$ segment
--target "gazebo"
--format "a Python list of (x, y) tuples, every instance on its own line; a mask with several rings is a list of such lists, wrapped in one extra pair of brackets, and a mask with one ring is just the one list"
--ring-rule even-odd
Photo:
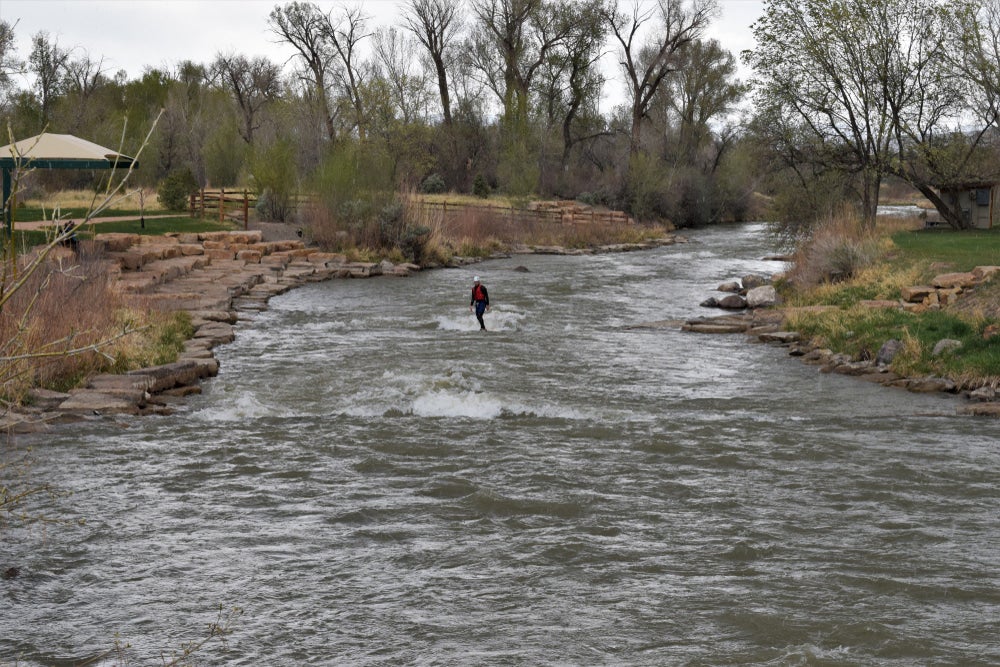
[(2, 200), (5, 229), (9, 235), (13, 232), (13, 217), (7, 203), (12, 193), (12, 175), (15, 169), (21, 168), (58, 169), (82, 169), (93, 170), (138, 167), (135, 159), (73, 135), (65, 134), (42, 133), (42, 134), (10, 144), (0, 149), (0, 170), (2, 170)]

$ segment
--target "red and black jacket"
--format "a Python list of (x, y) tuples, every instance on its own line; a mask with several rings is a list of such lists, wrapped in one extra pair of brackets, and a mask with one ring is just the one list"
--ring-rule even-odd
[(470, 305), (474, 305), (478, 301), (483, 301), (488, 307), (489, 303), (489, 297), (487, 289), (484, 285), (480, 284), (478, 285), (474, 285), (472, 289), (472, 295)]

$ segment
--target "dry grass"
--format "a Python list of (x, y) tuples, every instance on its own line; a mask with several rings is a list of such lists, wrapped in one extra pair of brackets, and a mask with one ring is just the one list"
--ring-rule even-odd
[[(88, 209), (104, 200), (103, 194), (95, 195), (93, 190), (65, 190), (46, 194), (42, 197), (35, 197), (19, 202), (19, 207), (28, 208), (38, 208), (50, 211), (57, 209), (81, 208)], [(140, 189), (133, 189), (113, 199), (112, 208), (121, 209), (137, 209), (144, 208), (148, 212), (165, 210), (158, 200), (155, 190), (143, 189), (140, 202)]]
[(307, 214), (307, 225), (311, 238), (324, 248), (346, 253), (350, 256), (364, 255), (369, 259), (399, 255), (423, 265), (446, 263), (454, 256), (486, 257), (499, 252), (507, 252), (522, 246), (558, 246), (568, 248), (588, 248), (621, 243), (635, 243), (663, 237), (671, 230), (665, 227), (640, 225), (631, 223), (593, 222), (569, 224), (543, 219), (533, 213), (481, 205), (481, 199), (466, 207), (450, 200), (447, 214), (440, 208), (422, 206), (428, 195), (411, 195), (401, 197), (402, 213), (397, 226), (387, 230), (384, 222), (373, 221), (362, 225), (344, 225), (323, 207), (315, 207)]
[[(173, 317), (160, 314), (126, 297), (114, 289), (107, 268), (100, 258), (83, 252), (77, 256), (56, 250), (19, 289), (8, 293), (9, 298), (0, 310), (0, 401), (10, 404), (20, 404), (31, 387), (66, 390), (78, 385), (84, 378), (98, 372), (126, 370), (169, 360), (170, 353), (163, 349), (164, 332), (178, 327)], [(2, 286), (8, 291), (14, 283), (14, 267), (7, 261)], [(18, 260), (22, 270), (30, 259), (27, 255)]]

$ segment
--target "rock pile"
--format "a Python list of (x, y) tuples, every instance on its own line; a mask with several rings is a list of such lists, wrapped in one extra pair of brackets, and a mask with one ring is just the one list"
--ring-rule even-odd
[(921, 285), (905, 287), (901, 290), (901, 297), (902, 307), (912, 311), (937, 308), (954, 303), (962, 293), (990, 280), (1000, 271), (1000, 266), (980, 266), (975, 268), (970, 272), (947, 273), (936, 276), (929, 285)]
[(728, 310), (739, 310), (772, 307), (780, 302), (779, 297), (769, 278), (751, 274), (737, 280), (721, 283), (716, 290), (727, 294), (723, 297), (710, 297), (700, 304), (703, 307), (718, 308)]

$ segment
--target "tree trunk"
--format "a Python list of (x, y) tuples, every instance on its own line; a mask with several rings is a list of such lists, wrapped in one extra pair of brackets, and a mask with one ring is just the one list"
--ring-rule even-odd
[(916, 184), (917, 189), (931, 202), (947, 224), (952, 228), (958, 230), (967, 229), (968, 225), (960, 210), (955, 210), (944, 200), (940, 196), (936, 191), (929, 186), (924, 184)]
[(447, 81), (446, 69), (442, 58), (439, 54), (435, 54), (433, 58), (438, 80), (438, 85), (443, 113), (443, 121), (446, 126), (452, 126), (452, 121), (450, 103), (450, 96)]

